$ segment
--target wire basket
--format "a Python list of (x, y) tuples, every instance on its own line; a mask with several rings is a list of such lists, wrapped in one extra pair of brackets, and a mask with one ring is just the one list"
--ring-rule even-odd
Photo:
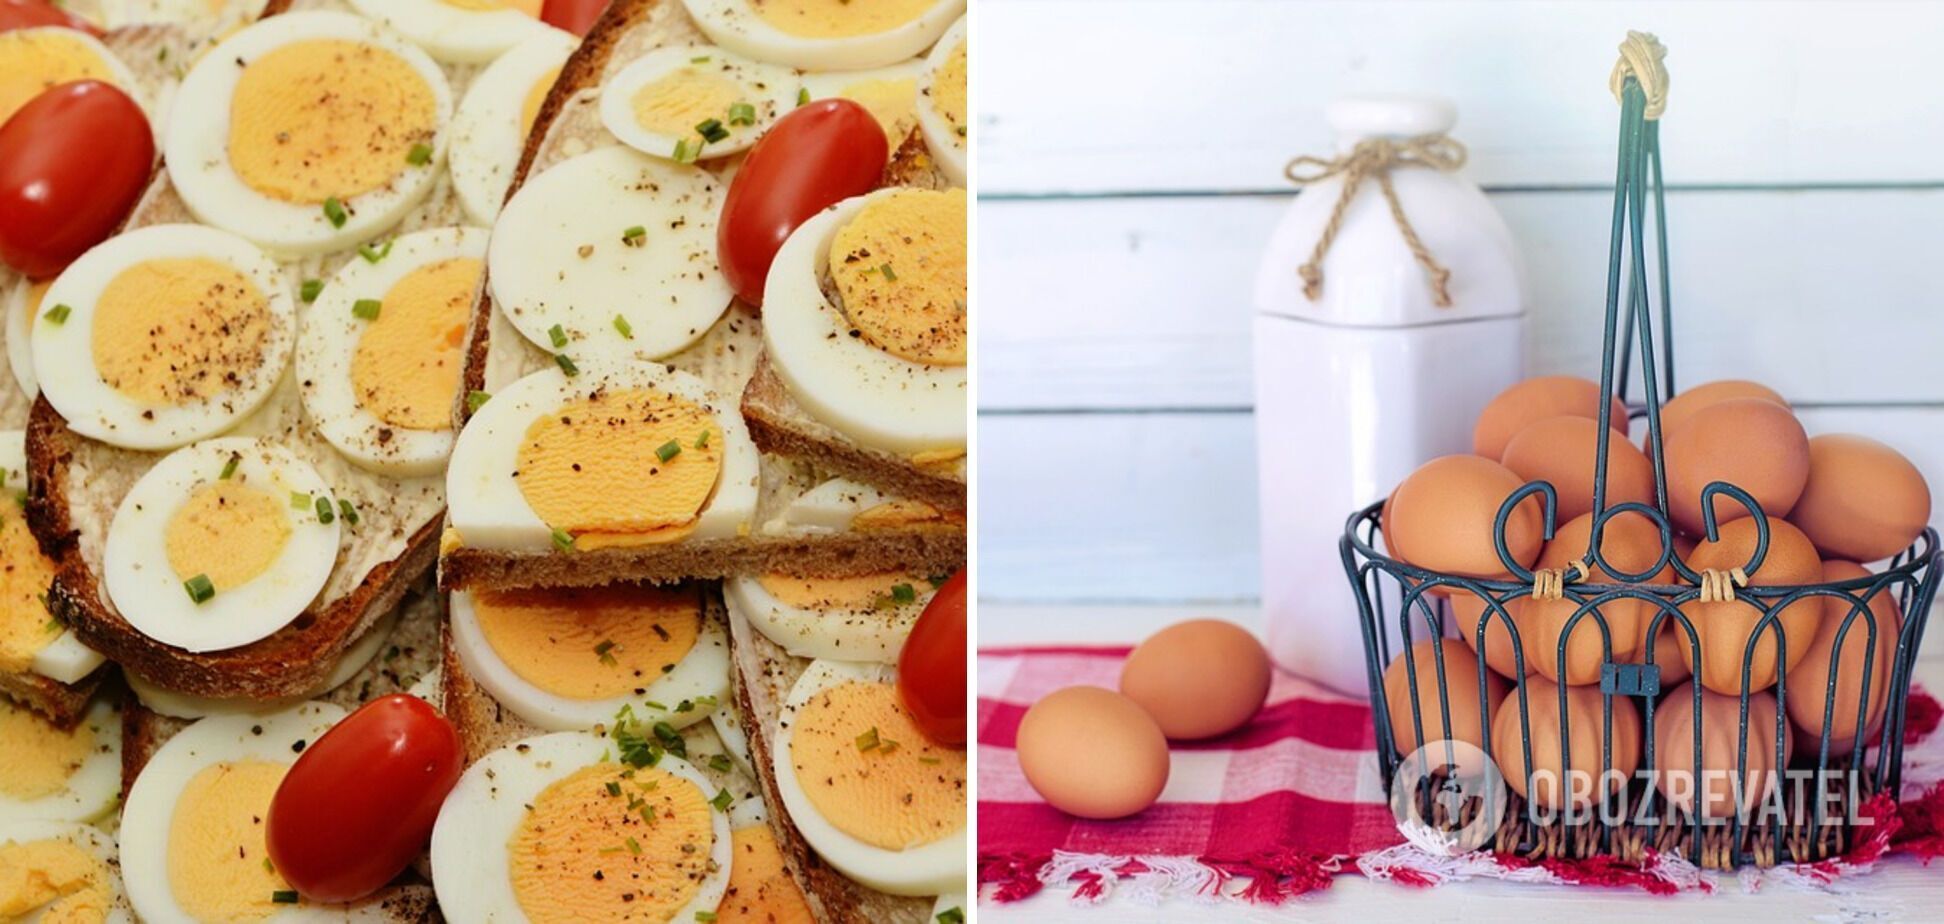
[[(1486, 848), (1538, 858), (1643, 860), (1650, 850), (1676, 854), (1709, 869), (1815, 861), (1844, 855), (1874, 821), (1867, 806), (1898, 798), (1911, 671), (1944, 561), (1935, 529), (1927, 529), (1880, 573), (1836, 582), (1794, 586), (1739, 586), (1734, 578), (1757, 573), (1770, 549), (1768, 521), (1757, 500), (1736, 485), (1714, 481), (1700, 495), (1708, 540), (1717, 540), (1716, 501), (1745, 508), (1758, 530), (1753, 555), (1739, 570), (1697, 572), (1679, 555), (1670, 521), (1661, 424), (1661, 392), (1674, 393), (1671, 314), (1658, 116), (1666, 82), (1656, 41), (1632, 34), (1613, 78), (1621, 115), (1597, 420), (1608, 421), (1614, 394), (1625, 394), (1636, 345), (1645, 400), (1628, 414), (1646, 420), (1656, 502), (1606, 505), (1609, 427), (1597, 427), (1591, 534), (1581, 570), (1535, 572), (1519, 563), (1508, 548), (1507, 523), (1518, 507), (1536, 496), (1543, 505), (1544, 539), (1554, 540), (1557, 495), (1549, 482), (1526, 483), (1500, 506), (1493, 528), (1497, 554), (1511, 580), (1484, 580), (1422, 569), (1381, 552), (1382, 502), (1352, 514), (1339, 547), (1358, 601), (1381, 773), (1407, 836), (1454, 851)], [(1795, 729), (1787, 709), (1788, 657), (1813, 639), (1789, 638), (1781, 614), (1795, 604), (1844, 608), (1826, 677), (1813, 677), (1823, 693), (1821, 729)], [(1701, 633), (1683, 604), (1725, 600), (1744, 602), (1760, 614), (1743, 647), (1739, 696), (1704, 691)], [(1559, 629), (1553, 669), (1561, 683), (1534, 682), (1514, 611), (1532, 597), (1573, 608)], [(1650, 568), (1616, 568), (1601, 549), (1605, 527), (1622, 516), (1643, 517), (1659, 531), (1659, 557)], [(1597, 710), (1590, 712), (1592, 681), (1574, 687), (1566, 666), (1574, 653), (1584, 662), (1592, 640), (1598, 641)], [(1535, 754), (1534, 719), (1552, 721), (1556, 708), (1558, 753)], [(1686, 703), (1663, 689), (1663, 677), (1690, 664), (1696, 674)], [(1453, 685), (1475, 679), (1479, 715), (1454, 714)], [(1861, 682), (1842, 676), (1853, 633), (1863, 633)], [(1516, 710), (1517, 734), (1493, 737), (1499, 703)], [(1405, 691), (1387, 690), (1385, 669), (1402, 657)], [(1418, 660), (1428, 657), (1435, 686), (1421, 687)], [(1524, 679), (1499, 699), (1502, 672)], [(1502, 663), (1509, 647), (1510, 672), (1493, 670), (1494, 643)], [(1574, 715), (1594, 733), (1575, 743)], [(1446, 653), (1455, 630), (1471, 647)], [(1886, 665), (1878, 664), (1878, 641), (1891, 645)], [(1672, 568), (1675, 583), (1649, 583)], [(1898, 624), (1880, 624), (1893, 606)], [(1670, 740), (1660, 743), (1657, 712)], [(1646, 240), (1650, 200), (1653, 249)]]

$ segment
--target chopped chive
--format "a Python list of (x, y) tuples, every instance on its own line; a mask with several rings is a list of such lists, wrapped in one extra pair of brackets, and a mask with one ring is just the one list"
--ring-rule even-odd
[(307, 304), (314, 302), (320, 293), (324, 284), (322, 280), (316, 279), (305, 279), (300, 286), (300, 299)]
[(900, 745), (897, 741), (890, 739), (882, 739), (880, 743), (879, 750), (880, 754), (888, 754), (897, 749)]
[(666, 705), (657, 701), (651, 700), (645, 700), (643, 704), (647, 707), (660, 711), (665, 712), (669, 711)]
[(552, 530), (552, 542), (559, 550), (566, 551), (573, 549), (575, 544), (575, 538), (562, 529), (556, 528)]
[(881, 273), (887, 281), (896, 281), (897, 277), (889, 263), (881, 264), (880, 269)]
[(728, 123), (735, 125), (750, 125), (754, 123), (756, 115), (755, 107), (751, 104), (746, 102), (738, 102), (728, 107)]
[(674, 160), (683, 163), (693, 163), (699, 154), (699, 148), (692, 150), (689, 145), (687, 139), (678, 139), (675, 145), (672, 156)]
[(642, 849), (636, 838), (630, 837), (626, 841), (627, 847), (631, 853), (638, 855), (642, 854)]
[(306, 493), (298, 492), (293, 491), (290, 496), (290, 504), (293, 509), (306, 510), (311, 508), (312, 504), (312, 496)]
[(621, 793), (621, 788), (618, 782), (610, 781), (606, 785), (606, 791), (612, 796), (619, 796)]
[(861, 751), (867, 751), (877, 748), (880, 743), (878, 732), (875, 726), (855, 738), (857, 748)]
[(661, 462), (666, 463), (681, 453), (682, 448), (679, 442), (671, 439), (657, 448), (656, 455)]
[(799, 107), (807, 104), (811, 99), (809, 90), (806, 86), (805, 88), (800, 88), (797, 98), (797, 104)]
[(468, 393), (466, 404), (469, 412), (475, 413), (490, 400), (492, 394), (479, 390), (473, 390)]
[(618, 663), (611, 653), (616, 644), (610, 640), (604, 640), (598, 644), (593, 649), (602, 664), (607, 665), (614, 665)]
[(184, 582), (185, 589), (192, 602), (199, 604), (209, 601), (215, 594), (215, 589), (211, 580), (204, 574), (199, 574)]
[(694, 57), (690, 59), (691, 63), (707, 63), (710, 59), (710, 57), (706, 55)]
[(421, 142), (413, 145), (406, 157), (407, 162), (415, 166), (423, 166), (429, 163), (432, 158), (433, 150), (431, 146)]
[(160, 48), (159, 47), (156, 59), (158, 63), (166, 62), (169, 49), (165, 46)]
[(388, 239), (382, 246), (374, 248), (370, 243), (363, 244), (358, 247), (358, 253), (367, 263), (375, 264), (381, 261), (391, 252), (394, 242)]
[(567, 355), (563, 354), (555, 354), (554, 358), (556, 363), (567, 376), (572, 377), (579, 375), (579, 369)]
[(548, 334), (550, 340), (555, 349), (559, 349), (565, 347), (568, 341), (567, 336), (562, 325), (556, 324), (549, 329)]
[(315, 502), (315, 509), (318, 521), (322, 524), (329, 524), (334, 522), (336, 515), (329, 497), (318, 497)]
[(710, 709), (715, 708), (718, 704), (717, 698), (711, 695), (705, 695), (696, 698), (695, 703), (703, 708)]
[(620, 334), (626, 339), (633, 339), (632, 327), (623, 316), (617, 314), (613, 320), (613, 325)]
[(693, 701), (687, 699), (683, 699), (678, 703), (673, 711), (677, 713), (685, 713), (693, 711), (695, 707)]
[(730, 758), (725, 755), (717, 754), (710, 757), (708, 761), (710, 768), (719, 772), (725, 772), (732, 768), (732, 763)]
[(240, 464), (240, 455), (236, 454), (232, 454), (225, 464), (219, 475), (219, 480), (229, 480), (236, 472)]
[(929, 576), (926, 580), (936, 589), (940, 589), (950, 580), (951, 574), (947, 573)]
[(360, 517), (355, 507), (347, 500), (339, 499), (338, 504), (341, 518), (348, 524), (354, 526), (359, 523)]
[(699, 449), (706, 448), (709, 442), (710, 436), (710, 431), (705, 428), (700, 434), (694, 444), (694, 448)]
[(717, 920), (717, 916), (716, 912), (708, 911), (697, 911), (694, 916), (696, 921), (702, 924), (708, 924)]
[(369, 321), (374, 321), (379, 317), (383, 303), (376, 299), (359, 299), (354, 302), (352, 313), (358, 318)]
[(625, 229), (622, 236), (623, 243), (629, 246), (639, 246), (645, 241), (646, 227), (637, 225)]
[(920, 763), (931, 765), (936, 765), (942, 763), (941, 758), (934, 756), (922, 756), (918, 758)]
[(891, 593), (892, 599), (899, 604), (907, 604), (915, 602), (917, 595), (911, 584), (900, 584), (892, 586)]
[(261, 860), (266, 871), (274, 872), (274, 866), (271, 860), (266, 856)]
[(965, 920), (964, 911), (959, 907), (955, 906), (938, 913), (935, 917), (937, 924), (964, 924)]
[(710, 118), (694, 125), (695, 130), (707, 143), (718, 143), (728, 138), (730, 134), (719, 119)]
[(66, 304), (56, 304), (44, 314), (44, 318), (52, 324), (61, 325), (67, 320), (71, 312), (71, 307)]
[(325, 215), (333, 227), (340, 228), (345, 225), (348, 215), (340, 200), (335, 197), (329, 197), (324, 202), (322, 207)]
[(729, 792), (725, 789), (719, 789), (718, 794), (709, 801), (718, 811), (726, 812), (734, 802), (733, 798)]
[(272, 899), (273, 903), (282, 904), (297, 904), (299, 901), (299, 893), (293, 890), (280, 890), (272, 892)]

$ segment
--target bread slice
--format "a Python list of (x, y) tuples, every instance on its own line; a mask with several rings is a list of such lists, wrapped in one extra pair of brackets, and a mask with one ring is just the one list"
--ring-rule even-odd
[(76, 683), (67, 684), (29, 671), (0, 675), (0, 694), (46, 717), (60, 727), (70, 728), (80, 721), (92, 697), (113, 669), (104, 666)]

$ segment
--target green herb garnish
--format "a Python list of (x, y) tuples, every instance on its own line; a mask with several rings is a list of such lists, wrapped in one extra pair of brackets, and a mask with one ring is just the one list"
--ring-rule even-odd
[(618, 332), (626, 339), (633, 339), (633, 333), (632, 328), (628, 321), (622, 316), (618, 314), (613, 318), (613, 325)]
[(380, 247), (373, 247), (370, 243), (359, 245), (358, 250), (359, 255), (368, 263), (376, 264), (390, 254), (394, 241), (388, 240)]
[(657, 448), (656, 455), (661, 462), (666, 463), (681, 453), (682, 448), (678, 441), (671, 439)]
[(322, 208), (327, 219), (334, 228), (342, 228), (347, 221), (348, 215), (340, 200), (335, 197), (329, 197), (324, 202)]
[(562, 529), (554, 528), (551, 535), (553, 544), (562, 551), (569, 551), (573, 549), (575, 544), (575, 538)]
[(354, 302), (352, 310), (354, 316), (367, 321), (374, 321), (379, 317), (383, 303), (376, 299), (359, 299)]
[(730, 134), (719, 119), (709, 118), (694, 126), (696, 132), (708, 143), (718, 143), (728, 138)]
[(754, 123), (756, 116), (756, 110), (752, 104), (745, 102), (738, 102), (728, 107), (728, 120), (730, 124), (739, 125), (750, 125)]
[(300, 299), (307, 304), (314, 302), (320, 293), (324, 285), (323, 281), (318, 279), (305, 279), (300, 285)]
[(725, 789), (719, 789), (718, 794), (710, 800), (710, 804), (715, 807), (717, 811), (727, 812), (734, 800), (730, 793)]
[(857, 748), (861, 751), (870, 751), (880, 746), (880, 741), (877, 727), (872, 727), (865, 732), (859, 735), (855, 740)]
[(341, 518), (348, 524), (354, 526), (359, 523), (360, 517), (355, 507), (347, 500), (339, 499), (338, 504)]
[(184, 582), (185, 589), (192, 602), (199, 604), (206, 602), (214, 597), (216, 592), (212, 582), (205, 574), (199, 574)]
[(335, 521), (336, 515), (330, 499), (326, 497), (317, 497), (314, 507), (318, 521), (322, 524), (329, 524)]
[(432, 158), (433, 150), (431, 146), (421, 142), (413, 145), (406, 157), (407, 162), (415, 166), (423, 166), (429, 163)]
[(577, 366), (566, 354), (555, 354), (554, 359), (565, 375), (569, 377), (577, 376), (580, 372)]
[(56, 304), (43, 315), (46, 320), (55, 325), (62, 325), (69, 318), (72, 308), (67, 304)]
[(272, 899), (273, 903), (282, 904), (297, 904), (299, 901), (299, 894), (293, 890), (280, 890), (272, 892)]
[(225, 464), (219, 475), (219, 480), (229, 480), (236, 472), (240, 464), (240, 455), (232, 454)]

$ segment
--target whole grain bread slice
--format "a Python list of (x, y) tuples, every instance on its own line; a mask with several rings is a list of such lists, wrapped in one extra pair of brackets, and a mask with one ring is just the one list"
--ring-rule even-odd
[(28, 671), (0, 675), (0, 694), (44, 716), (61, 728), (71, 728), (81, 720), (91, 699), (113, 669), (105, 665), (75, 683), (68, 684)]

